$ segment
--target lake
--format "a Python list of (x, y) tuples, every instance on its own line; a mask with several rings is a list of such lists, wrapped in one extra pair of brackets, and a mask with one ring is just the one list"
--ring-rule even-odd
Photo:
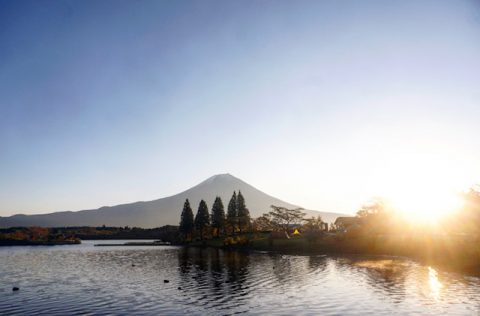
[[(234, 251), (164, 246), (93, 247), (94, 243), (101, 243), (106, 241), (84, 241), (82, 245), (15, 247), (0, 247), (0, 315), (37, 314), (55, 315), (88, 314), (100, 315), (111, 314), (175, 315), (179, 314), (202, 315), (244, 314), (321, 315), (359, 315), (363, 314), (388, 315), (478, 315), (480, 311), (480, 279), (433, 269), (405, 258), (350, 256), (297, 256), (258, 252), (249, 253)], [(12, 286), (17, 286), (21, 289), (13, 293)]]

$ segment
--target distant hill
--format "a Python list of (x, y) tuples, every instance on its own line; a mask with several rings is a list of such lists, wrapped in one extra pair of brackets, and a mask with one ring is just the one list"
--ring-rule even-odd
[[(250, 211), (252, 217), (257, 217), (270, 210), (270, 205), (283, 206), (289, 208), (295, 208), (299, 206), (288, 203), (264, 193), (243, 181), (229, 174), (220, 174), (211, 177), (197, 185), (185, 191), (175, 195), (151, 201), (126, 204), (89, 210), (84, 210), (75, 212), (69, 211), (35, 215), (15, 215), (8, 217), (0, 217), (0, 228), (23, 226), (61, 227), (68, 226), (125, 226), (149, 228), (165, 225), (178, 225), (181, 213), (185, 199), (189, 198), (194, 214), (201, 199), (205, 199), (210, 209), (216, 196), (220, 196), (226, 209), (233, 192), (240, 190), (245, 198), (247, 207)], [(346, 215), (344, 214), (312, 211), (305, 211), (308, 216), (315, 215), (321, 215), (325, 222), (333, 222), (336, 217)]]

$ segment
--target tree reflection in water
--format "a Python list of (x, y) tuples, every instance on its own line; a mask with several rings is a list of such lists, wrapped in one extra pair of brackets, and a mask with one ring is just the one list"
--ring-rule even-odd
[[(298, 256), (259, 252), (242, 252), (214, 249), (179, 247), (139, 248), (94, 248), (86, 243), (85, 248), (44, 248), (33, 251), (9, 249), (6, 255), (0, 255), (0, 265), (4, 295), (0, 300), (0, 309), (3, 314), (47, 314), (66, 315), (74, 311), (87, 314), (134, 314), (139, 313), (164, 315), (197, 314), (215, 315), (245, 313), (263, 315), (280, 314), (339, 315), (360, 315), (368, 311), (373, 315), (413, 314), (420, 315), (477, 315), (480, 307), (480, 279), (448, 272), (407, 259), (381, 256)], [(20, 293), (12, 293), (8, 286), (20, 281)]]
[[(450, 292), (456, 289), (452, 286), (471, 288), (479, 279), (468, 282), (468, 278), (462, 277), (464, 281), (454, 276), (438, 272), (431, 267), (425, 267), (413, 261), (391, 257), (345, 256), (295, 256), (267, 253), (232, 251), (210, 248), (186, 248), (178, 248), (179, 289), (184, 302), (198, 307), (220, 311), (250, 312), (255, 309), (264, 307), (269, 304), (276, 304), (275, 309), (291, 308), (302, 302), (311, 306), (328, 306), (338, 311), (343, 307), (334, 303), (348, 291), (350, 302), (346, 309), (355, 307), (354, 301), (366, 304), (363, 297), (368, 294), (370, 299), (381, 312), (382, 306), (395, 306), (400, 310), (409, 310), (414, 299), (418, 306), (438, 303), (435, 308), (439, 308), (445, 304), (458, 303), (458, 294)], [(478, 295), (467, 291), (465, 299), (479, 300)]]

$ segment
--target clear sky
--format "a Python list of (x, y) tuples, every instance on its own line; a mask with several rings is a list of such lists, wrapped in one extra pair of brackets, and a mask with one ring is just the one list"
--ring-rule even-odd
[(84, 209), (163, 197), (182, 191), (214, 174), (228, 172), (270, 194), (292, 203), (316, 210), (353, 212), (373, 196), (418, 194), (424, 189), (437, 194), (463, 189), (480, 181), (480, 1), (88, 1), (6, 1), (0, 0), (0, 215)]

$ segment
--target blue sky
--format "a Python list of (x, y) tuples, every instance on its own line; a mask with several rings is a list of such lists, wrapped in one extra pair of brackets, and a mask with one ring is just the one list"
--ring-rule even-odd
[(311, 209), (352, 212), (373, 195), (400, 197), (427, 187), (438, 192), (460, 190), (480, 181), (480, 4), (476, 1), (54, 1), (0, 1), (0, 215), (83, 209), (162, 197), (179, 192), (214, 174), (228, 172), (277, 197)]

